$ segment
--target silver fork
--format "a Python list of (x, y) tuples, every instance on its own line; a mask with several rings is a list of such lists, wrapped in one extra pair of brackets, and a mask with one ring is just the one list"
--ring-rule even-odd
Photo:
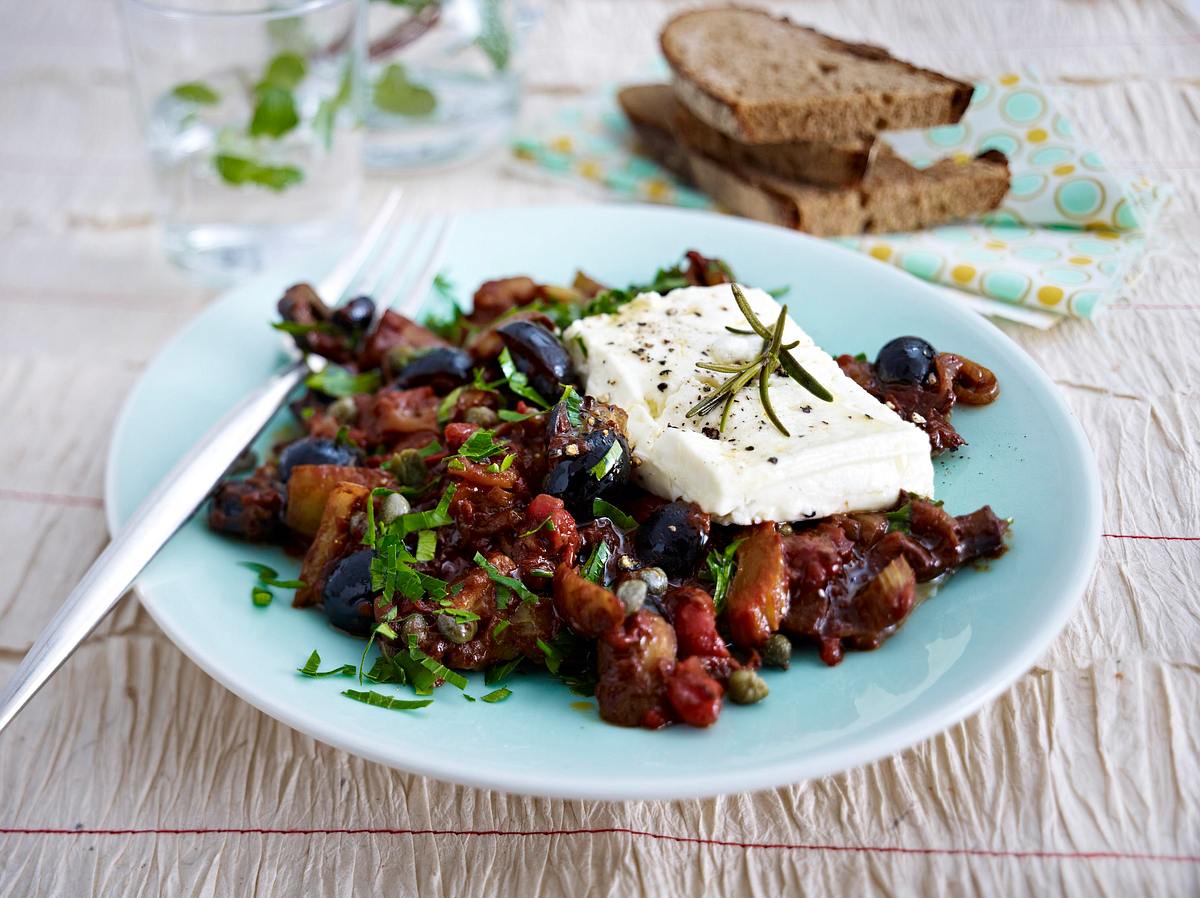
[[(0, 695), (0, 731), (4, 728), (101, 621), (155, 555), (200, 506), (223, 475), (307, 376), (326, 367), (324, 358), (310, 356), (297, 358), (240, 402), (193, 446), (137, 509), (89, 569), (29, 651)], [(377, 315), (403, 297), (417, 303), (428, 293), (450, 228), (444, 216), (415, 221), (400, 212), (400, 192), (392, 191), (357, 246), (320, 283), (316, 292), (329, 304), (339, 304), (354, 292), (375, 295)]]

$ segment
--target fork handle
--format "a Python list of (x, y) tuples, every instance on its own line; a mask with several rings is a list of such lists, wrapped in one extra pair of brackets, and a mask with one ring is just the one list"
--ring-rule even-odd
[(290, 364), (256, 389), (209, 430), (148, 495), (79, 582), (29, 651), (0, 696), (0, 732), (13, 718), (108, 613), (139, 574), (180, 527), (189, 519), (243, 450), (248, 446), (312, 369), (306, 360)]

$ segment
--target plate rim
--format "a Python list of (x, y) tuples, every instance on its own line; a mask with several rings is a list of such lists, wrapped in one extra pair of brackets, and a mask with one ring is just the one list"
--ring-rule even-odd
[[(676, 800), (702, 798), (767, 789), (846, 771), (901, 752), (958, 724), (1012, 686), (1045, 653), (1081, 603), (1095, 569), (1102, 538), (1102, 492), (1098, 466), (1085, 432), (1049, 375), (1015, 340), (986, 318), (895, 267), (877, 263), (875, 275), (924, 290), (940, 311), (973, 327), (991, 331), (1011, 353), (1010, 358), (1028, 372), (1063, 421), (1086, 484), (1080, 531), (1085, 546), (1066, 570), (1065, 599), (1053, 605), (1053, 613), (1042, 618), (1032, 638), (1026, 640), (977, 687), (881, 734), (861, 738), (848, 745), (836, 742), (805, 754), (741, 770), (724, 768), (717, 783), (691, 774), (654, 783), (633, 779), (580, 779), (577, 775), (512, 771), (490, 775), (413, 752), (402, 757), (373, 750), (370, 744), (343, 737), (338, 730), (255, 691), (231, 676), (157, 606), (157, 600), (135, 581), (130, 590), (171, 642), (204, 672), (242, 700), (281, 723), (328, 745), (390, 768), (474, 788), (565, 800)], [(104, 474), (104, 517), (110, 535), (116, 532), (117, 448), (123, 443), (133, 410), (148, 384), (148, 375), (205, 320), (218, 312), (231, 294), (286, 279), (281, 269), (269, 269), (222, 291), (187, 321), (152, 355), (124, 400), (108, 442)], [(572, 202), (499, 206), (459, 212), (451, 216), (452, 229), (463, 219), (545, 211), (582, 216), (597, 213), (729, 220), (747, 228), (787, 236), (853, 260), (853, 265), (870, 265), (871, 258), (839, 244), (758, 222), (724, 216), (708, 211), (642, 204)]]

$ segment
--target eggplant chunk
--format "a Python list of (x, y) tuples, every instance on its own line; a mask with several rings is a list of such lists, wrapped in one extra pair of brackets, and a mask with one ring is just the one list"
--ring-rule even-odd
[(767, 522), (755, 526), (750, 534), (737, 550), (737, 569), (729, 589), (726, 606), (726, 614), (734, 644), (745, 649), (759, 648), (778, 629), (788, 609), (789, 599), (787, 569), (785, 564), (782, 540), (773, 523)]
[(643, 608), (625, 619), (624, 625), (607, 634), (598, 644), (598, 679), (596, 694), (600, 715), (606, 721), (620, 726), (656, 728), (663, 726), (670, 720), (667, 693), (668, 681), (675, 668), (676, 640), (674, 630), (664, 618)]
[(571, 628), (581, 635), (589, 637), (599, 637), (618, 626), (625, 617), (624, 605), (613, 592), (584, 578), (564, 562), (557, 567), (553, 583), (554, 605), (559, 614)]
[(350, 483), (373, 488), (387, 485), (392, 482), (388, 474), (378, 469), (332, 465), (296, 465), (287, 483), (287, 498), (284, 521), (288, 527), (305, 536), (311, 536), (317, 533), (328, 498), (339, 483)]
[(371, 488), (363, 485), (343, 482), (336, 484), (328, 496), (314, 540), (306, 552), (301, 569), (300, 578), (305, 584), (296, 594), (293, 604), (299, 608), (321, 603), (325, 580), (331, 563), (347, 555), (352, 547), (357, 547), (361, 538), (361, 527), (355, 532), (353, 517), (356, 512), (365, 512), (366, 504), (370, 499)]

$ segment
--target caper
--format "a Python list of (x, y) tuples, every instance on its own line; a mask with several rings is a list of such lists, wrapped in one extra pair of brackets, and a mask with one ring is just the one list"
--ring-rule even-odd
[(328, 411), (329, 415), (342, 424), (350, 424), (357, 421), (358, 413), (357, 405), (353, 397), (347, 396), (338, 399), (329, 406)]
[(398, 493), (390, 493), (383, 500), (380, 511), (380, 516), (384, 524), (390, 524), (402, 515), (408, 514), (411, 510), (411, 505), (408, 499)]
[(411, 635), (417, 637), (418, 641), (423, 640), (426, 636), (430, 628), (428, 620), (422, 615), (417, 613), (413, 613), (404, 618), (401, 622), (399, 628), (399, 634), (404, 639)]
[(644, 580), (631, 578), (624, 581), (617, 587), (616, 595), (625, 607), (626, 614), (632, 614), (639, 610), (645, 602), (648, 594), (648, 586)]
[(787, 636), (778, 633), (771, 636), (762, 649), (762, 658), (765, 665), (787, 670), (790, 666), (790, 658), (792, 647), (791, 643)]
[(477, 628), (477, 622), (473, 620), (458, 620), (448, 614), (439, 614), (436, 619), (436, 624), (439, 632), (450, 642), (461, 645), (474, 638)]
[(646, 584), (649, 593), (653, 595), (664, 595), (668, 587), (668, 579), (666, 574), (660, 567), (646, 567), (638, 571), (635, 575)]
[(745, 668), (732, 672), (728, 684), (728, 693), (731, 700), (739, 704), (754, 704), (766, 697), (770, 693), (766, 683), (755, 671)]
[(500, 420), (498, 414), (493, 410), (486, 406), (474, 406), (467, 409), (464, 415), (464, 421), (482, 427), (491, 427), (497, 424)]
[(385, 355), (384, 360), (386, 368), (394, 375), (400, 372), (419, 352), (413, 347), (405, 345), (397, 345), (388, 350)]
[(386, 469), (403, 485), (413, 487), (423, 486), (428, 478), (428, 470), (419, 450), (410, 448), (396, 453), (385, 465)]

